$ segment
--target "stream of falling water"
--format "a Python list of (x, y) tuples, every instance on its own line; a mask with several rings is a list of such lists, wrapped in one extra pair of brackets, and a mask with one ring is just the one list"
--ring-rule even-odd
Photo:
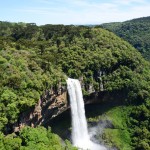
[(106, 148), (98, 144), (92, 142), (90, 139), (88, 132), (87, 123), (85, 115), (85, 111), (83, 97), (81, 87), (79, 80), (75, 79), (68, 78), (67, 81), (67, 86), (70, 98), (71, 113), (72, 121), (72, 141), (74, 146), (76, 146), (81, 149), (86, 150), (106, 150)]

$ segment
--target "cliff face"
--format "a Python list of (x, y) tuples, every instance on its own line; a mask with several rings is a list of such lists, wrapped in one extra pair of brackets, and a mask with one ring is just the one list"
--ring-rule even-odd
[(13, 130), (16, 132), (20, 130), (22, 128), (27, 125), (30, 126), (35, 127), (38, 125), (45, 125), (53, 118), (57, 116), (63, 112), (68, 109), (68, 102), (67, 93), (66, 89), (65, 89), (61, 87), (58, 91), (50, 90), (46, 90), (44, 94), (41, 97), (38, 102), (35, 106), (36, 107), (32, 108), (25, 112), (21, 114), (20, 115), (20, 116), (17, 123), (15, 124), (14, 125)]
[[(26, 112), (22, 113), (19, 118), (17, 123), (15, 124), (14, 125), (13, 130), (16, 132), (20, 130), (22, 128), (27, 125), (30, 126), (35, 127), (38, 125), (42, 125), (47, 126), (51, 120), (68, 109), (70, 107), (69, 104), (69, 100), (67, 92), (66, 87), (59, 87), (57, 91), (51, 90), (46, 90), (44, 94), (43, 94), (34, 108), (32, 108)], [(119, 100), (123, 100), (124, 98), (122, 95), (117, 92), (113, 93), (109, 93), (105, 91), (101, 91), (99, 92), (94, 92), (84, 97), (85, 104), (102, 103), (107, 103), (111, 102), (116, 103), (122, 103), (122, 101), (117, 101)]]

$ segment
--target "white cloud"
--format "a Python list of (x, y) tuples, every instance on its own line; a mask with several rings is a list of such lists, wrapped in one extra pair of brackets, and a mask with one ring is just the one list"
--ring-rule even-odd
[[(103, 2), (104, 3), (98, 2), (99, 3), (89, 0), (58, 0), (54, 1), (46, 0), (37, 0), (43, 3), (47, 3), (48, 4), (42, 7), (31, 7), (20, 10), (16, 10), (18, 11), (26, 13), (33, 15), (38, 15), (38, 19), (37, 23), (40, 24), (52, 23), (57, 24), (99, 24), (101, 23), (123, 21), (131, 19), (150, 15), (149, 11), (150, 9), (150, 3), (146, 3), (146, 1), (144, 0), (123, 0), (119, 1), (120, 3), (117, 2), (118, 0), (113, 1), (109, 3)], [(130, 5), (130, 7), (126, 6), (132, 3), (138, 3), (141, 5)], [(63, 5), (58, 5), (58, 4), (62, 4)], [(125, 8), (124, 4), (126, 4)]]
[(143, 4), (147, 1), (143, 0), (115, 0), (115, 4), (116, 3), (124, 5), (129, 5), (133, 3), (136, 3)]

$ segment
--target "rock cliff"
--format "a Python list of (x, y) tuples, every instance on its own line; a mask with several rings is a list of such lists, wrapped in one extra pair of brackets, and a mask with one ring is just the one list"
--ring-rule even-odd
[[(44, 93), (40, 98), (37, 104), (32, 108), (25, 112), (21, 114), (20, 115), (20, 116), (17, 123), (14, 124), (13, 130), (16, 132), (20, 130), (22, 128), (27, 125), (30, 126), (35, 127), (39, 125), (41, 125), (48, 126), (51, 120), (68, 109), (70, 107), (69, 103), (69, 99), (67, 91), (67, 87), (63, 86), (59, 86), (58, 90), (52, 90), (54, 89), (46, 90)], [(95, 92), (91, 93), (87, 96), (84, 96), (84, 98), (85, 104), (102, 103), (107, 103), (111, 102), (116, 103), (121, 103), (123, 102), (118, 100), (122, 100), (125, 98), (125, 94), (124, 96), (120, 94), (118, 93), (120, 92), (114, 93), (110, 93), (104, 90), (104, 91)]]
[(53, 118), (57, 116), (63, 112), (68, 109), (68, 105), (69, 105), (67, 96), (67, 92), (65, 88), (62, 87), (58, 89), (60, 90), (55, 91), (51, 89), (52, 90), (46, 90), (42, 96), (40, 98), (37, 104), (32, 108), (25, 112), (21, 114), (20, 115), (20, 116), (17, 123), (14, 124), (13, 130), (16, 132), (20, 130), (22, 128), (27, 125), (30, 126), (34, 127), (38, 125), (45, 125)]

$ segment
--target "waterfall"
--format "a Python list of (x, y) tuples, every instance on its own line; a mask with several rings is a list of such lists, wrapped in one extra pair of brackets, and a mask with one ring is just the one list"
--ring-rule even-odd
[(68, 78), (67, 81), (67, 86), (70, 98), (71, 115), (72, 119), (72, 139), (73, 145), (85, 150), (106, 150), (106, 148), (97, 144), (93, 143), (90, 139), (88, 132), (87, 124), (85, 114), (84, 104), (82, 92), (81, 87), (79, 80), (75, 79)]

